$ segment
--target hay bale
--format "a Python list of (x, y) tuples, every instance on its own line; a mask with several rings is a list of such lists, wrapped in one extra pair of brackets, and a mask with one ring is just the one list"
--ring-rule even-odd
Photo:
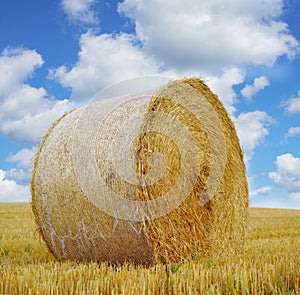
[(174, 262), (184, 259), (191, 259), (196, 255), (211, 255), (235, 251), (244, 239), (248, 190), (242, 153), (233, 123), (219, 100), (201, 80), (194, 78), (169, 82), (153, 94), (123, 97), (95, 102), (72, 111), (55, 122), (44, 137), (35, 160), (31, 183), (32, 207), (40, 231), (50, 250), (57, 259), (63, 260), (68, 259), (82, 261), (92, 260), (117, 262), (130, 261), (141, 263)]

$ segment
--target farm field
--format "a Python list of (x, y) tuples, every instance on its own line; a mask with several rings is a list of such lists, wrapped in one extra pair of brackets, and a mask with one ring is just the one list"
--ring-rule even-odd
[(149, 294), (300, 294), (300, 210), (290, 210), (249, 208), (249, 220), (245, 247), (242, 253), (220, 258), (216, 257), (208, 258), (199, 257), (196, 252), (194, 261), (164, 265), (160, 264), (148, 267), (138, 266), (128, 263), (120, 265), (111, 265), (107, 263), (91, 263), (57, 262), (48, 251), (45, 244), (38, 234), (29, 203), (0, 203), (0, 294)]

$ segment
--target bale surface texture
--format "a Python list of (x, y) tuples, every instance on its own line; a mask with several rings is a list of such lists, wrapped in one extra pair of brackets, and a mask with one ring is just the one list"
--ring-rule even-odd
[(138, 263), (175, 262), (194, 259), (195, 255), (208, 256), (236, 253), (243, 243), (245, 232), (248, 202), (248, 189), (242, 153), (233, 123), (219, 100), (199, 78), (171, 81), (153, 93), (94, 102), (69, 112), (55, 122), (44, 136), (35, 160), (31, 183), (32, 208), (41, 233), (49, 249), (57, 259), (62, 260), (123, 262), (130, 261)]

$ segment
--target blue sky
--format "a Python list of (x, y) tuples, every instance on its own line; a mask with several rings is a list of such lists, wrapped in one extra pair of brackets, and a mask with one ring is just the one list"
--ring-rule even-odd
[(300, 208), (300, 0), (233, 0), (223, 1), (217, 0), (191, 1), (175, 0), (130, 0), (120, 1), (82, 0), (29, 1), (3, 0), (0, 5), (0, 201), (30, 201), (29, 182), (34, 156), (42, 136), (52, 122), (65, 112), (87, 101), (95, 94), (108, 85), (125, 79), (143, 75), (161, 75), (170, 77), (197, 76), (203, 78), (224, 104), (235, 124), (245, 155), (250, 192), (250, 206), (289, 208)]

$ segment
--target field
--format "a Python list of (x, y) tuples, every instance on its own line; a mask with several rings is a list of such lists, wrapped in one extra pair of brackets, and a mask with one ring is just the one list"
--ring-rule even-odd
[(195, 261), (165, 265), (159, 264), (148, 267), (138, 266), (132, 264), (112, 265), (105, 263), (95, 263), (57, 262), (48, 251), (44, 243), (37, 233), (29, 203), (0, 203), (0, 294), (148, 294), (300, 294), (300, 210), (285, 210), (249, 208), (249, 225), (246, 244), (243, 253), (237, 254), (229, 258), (220, 258), (216, 257), (209, 259), (201, 257), (195, 253)]

